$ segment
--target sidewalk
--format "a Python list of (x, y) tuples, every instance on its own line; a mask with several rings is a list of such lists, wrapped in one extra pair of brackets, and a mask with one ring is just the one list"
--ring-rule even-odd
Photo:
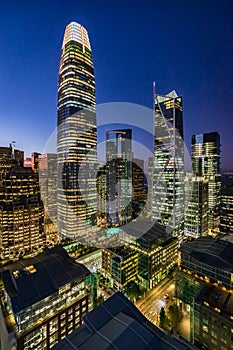
[(184, 337), (186, 340), (190, 341), (190, 319), (187, 313), (185, 313), (183, 318), (181, 322), (179, 327), (179, 331), (180, 335)]

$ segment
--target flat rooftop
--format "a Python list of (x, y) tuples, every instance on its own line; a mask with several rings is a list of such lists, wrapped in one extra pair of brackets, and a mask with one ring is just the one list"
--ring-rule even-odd
[[(233, 294), (223, 290), (218, 287), (214, 286), (206, 286), (201, 292), (197, 299), (197, 303), (201, 303), (203, 306), (203, 304), (212, 309), (212, 310), (221, 314), (221, 316), (228, 318), (228, 319), (233, 316)], [(210, 304), (209, 305), (209, 306), (205, 304), (206, 303)]]
[(228, 241), (224, 239), (219, 238), (205, 237), (201, 237), (189, 242), (182, 245), (179, 249), (182, 253), (186, 254), (201, 262), (212, 267), (231, 272), (233, 272), (233, 244), (230, 240)]
[(128, 247), (124, 246), (120, 246), (115, 248), (110, 248), (110, 249), (115, 255), (116, 256), (123, 258), (128, 257), (130, 255), (134, 255), (135, 253), (135, 251), (134, 251)]
[(155, 241), (160, 241), (165, 240), (171, 236), (171, 234), (166, 231), (166, 227), (156, 222), (155, 222), (148, 220), (142, 220), (140, 221), (132, 222), (124, 226), (123, 231), (136, 239), (142, 239), (151, 243)]
[(17, 313), (34, 304), (55, 293), (64, 285), (77, 279), (81, 279), (90, 274), (90, 271), (83, 265), (78, 263), (71, 259), (64, 249), (59, 246), (57, 246), (51, 249), (48, 249), (45, 253), (30, 259), (22, 260), (18, 262), (1, 269), (0, 271), (5, 289), (11, 300), (12, 308), (14, 313)]

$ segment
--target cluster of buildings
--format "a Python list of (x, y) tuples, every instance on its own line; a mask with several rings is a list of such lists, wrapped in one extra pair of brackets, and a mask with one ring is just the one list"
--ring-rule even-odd
[(63, 248), (57, 246), (36, 257), (20, 262), (11, 265), (1, 271), (2, 284), (1, 288), (0, 329), (0, 339), (1, 349), (8, 350), (16, 349), (21, 350), (27, 350), (38, 349), (42, 350), (53, 349), (95, 349), (99, 350), (113, 348), (120, 349), (127, 344), (127, 348), (148, 349), (160, 349), (175, 350), (196, 349), (183, 339), (168, 336), (146, 319), (134, 305), (122, 294), (118, 292), (93, 310), (95, 292), (94, 283), (90, 272), (84, 265), (73, 261), (68, 255)]
[[(233, 337), (233, 262), (232, 258), (233, 240), (230, 235), (233, 231), (233, 177), (229, 174), (221, 182), (220, 165), (220, 136), (216, 131), (192, 136), (191, 145), (192, 173), (185, 173), (184, 156), (182, 99), (174, 90), (166, 95), (154, 94), (154, 156), (148, 159), (147, 181), (143, 160), (134, 157), (132, 146), (133, 132), (131, 128), (106, 130), (106, 162), (104, 166), (97, 163), (97, 142), (95, 80), (91, 48), (87, 31), (82, 25), (72, 22), (65, 29), (59, 71), (57, 134), (57, 154), (45, 154), (33, 153), (31, 158), (24, 159), (24, 153), (13, 146), (0, 147), (0, 257), (3, 266), (0, 271), (0, 348), (6, 350), (81, 349), (102, 349), (119, 348), (122, 342), (130, 348), (134, 346), (141, 349), (195, 349), (192, 345), (166, 335), (146, 319), (121, 293), (133, 282), (149, 291), (163, 280), (178, 266), (176, 273), (176, 298), (181, 309), (190, 314), (191, 341), (201, 349), (231, 349)], [(51, 249), (46, 248), (64, 240), (85, 244), (85, 237), (93, 236), (93, 227), (101, 228), (97, 234), (121, 232), (120, 244), (103, 248), (81, 259), (81, 263), (71, 259), (65, 250), (58, 245)], [(96, 308), (96, 277), (85, 265), (92, 262), (93, 256), (96, 261), (96, 268), (110, 280), (111, 286), (117, 293)]]

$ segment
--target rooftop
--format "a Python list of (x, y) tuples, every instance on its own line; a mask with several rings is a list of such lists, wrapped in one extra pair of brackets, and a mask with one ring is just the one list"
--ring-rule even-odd
[(118, 247), (109, 249), (116, 255), (114, 256), (117, 256), (122, 258), (129, 257), (127, 256), (131, 255), (136, 253), (129, 248), (129, 247), (124, 246), (120, 246)]
[(222, 195), (227, 196), (233, 196), (233, 185), (231, 182), (230, 184), (223, 186), (221, 192), (222, 190)]
[(226, 271), (233, 272), (233, 253), (232, 255), (233, 247), (233, 242), (222, 239), (217, 239), (210, 237), (200, 237), (188, 242), (181, 246), (179, 250), (184, 253), (205, 264)]
[(123, 231), (124, 229), (124, 232), (133, 237), (142, 239), (148, 241), (148, 243), (151, 243), (155, 241), (164, 241), (170, 237), (170, 234), (166, 231), (166, 227), (156, 222), (153, 222), (149, 220), (142, 220), (140, 221), (132, 222), (124, 226)]
[(232, 317), (233, 313), (233, 294), (232, 294), (217, 287), (212, 285), (213, 286), (206, 286), (201, 292), (196, 301), (198, 303), (204, 304), (205, 305), (209, 308), (213, 309), (213, 311), (214, 311), (221, 314), (221, 316), (224, 316), (228, 318)]
[(83, 265), (72, 260), (63, 248), (56, 246), (55, 248), (49, 249), (43, 254), (30, 259), (19, 261), (0, 270), (5, 289), (11, 300), (12, 308), (14, 313), (17, 313), (30, 306), (57, 292), (60, 287), (76, 279), (83, 278), (90, 274), (89, 270)]
[(121, 293), (119, 291), (89, 313), (83, 318), (84, 324), (53, 347), (52, 350), (87, 350), (91, 349), (100, 350), (108, 350), (112, 349), (119, 350), (128, 349), (147, 350), (151, 349), (162, 350), (179, 349), (181, 350), (194, 349), (193, 345), (188, 346), (183, 344), (178, 340), (172, 339), (147, 320), (133, 304)]

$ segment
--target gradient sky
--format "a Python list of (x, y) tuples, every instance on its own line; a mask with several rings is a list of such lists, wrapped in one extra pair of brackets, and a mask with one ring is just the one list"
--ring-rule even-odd
[[(96, 83), (97, 103), (116, 102), (129, 102), (152, 108), (152, 82), (156, 80), (158, 93), (167, 93), (174, 88), (183, 98), (185, 143), (189, 147), (192, 134), (213, 131), (217, 131), (221, 134), (222, 152), (222, 170), (233, 169), (232, 151), (233, 147), (233, 94), (233, 0), (177, 0), (111, 1), (103, 0), (45, 1), (17, 0), (1, 3), (0, 22), (0, 146), (6, 146), (15, 139), (17, 148), (24, 150), (27, 156), (33, 151), (42, 151), (50, 135), (56, 127), (57, 89), (58, 71), (61, 47), (65, 26), (71, 21), (77, 21), (87, 28), (91, 42), (95, 69)], [(129, 124), (134, 122), (127, 120)]]

